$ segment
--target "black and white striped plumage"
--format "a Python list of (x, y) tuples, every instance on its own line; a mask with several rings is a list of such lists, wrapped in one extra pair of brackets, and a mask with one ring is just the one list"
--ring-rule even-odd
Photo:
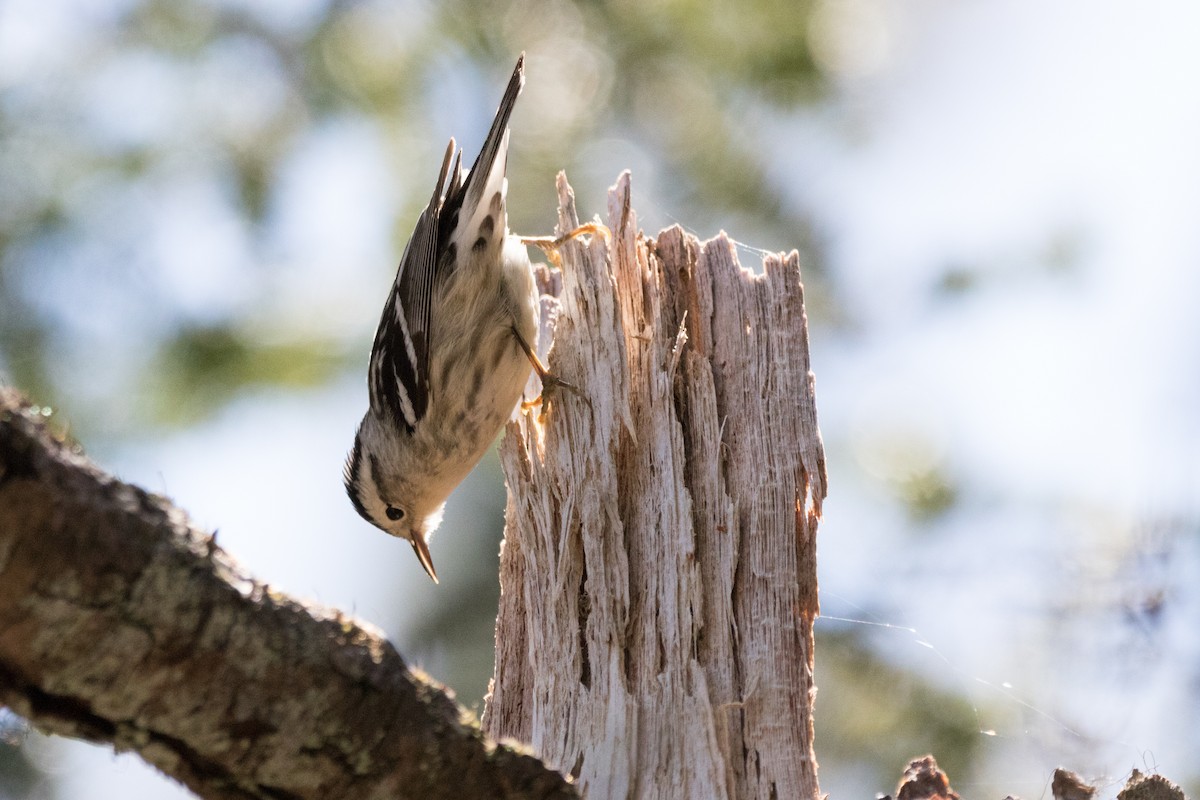
[(409, 540), (427, 573), (437, 581), (427, 545), (428, 535), (438, 526), (447, 496), (478, 462), (516, 406), (532, 367), (522, 345), (537, 341), (537, 298), (529, 259), (521, 240), (508, 232), (505, 205), (508, 120), (524, 82), (522, 54), (516, 66), (481, 151), (469, 173), (460, 170), (461, 154), (450, 140), (430, 203), (422, 212), (403, 255), (376, 334), (368, 368), (369, 407), (359, 427), (344, 475), (347, 492), (358, 513), (385, 532)]

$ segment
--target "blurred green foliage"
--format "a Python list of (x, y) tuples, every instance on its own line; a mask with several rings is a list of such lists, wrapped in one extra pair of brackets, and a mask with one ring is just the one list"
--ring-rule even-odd
[[(838, 315), (820, 289), (819, 260), (807, 215), (786, 200), (781, 177), (763, 157), (762, 121), (823, 100), (832, 85), (812, 55), (809, 0), (762, 0), (756, 2), (525, 0), (502, 6), (453, 3), (319, 1), (257, 4), (235, 0), (129, 0), (107, 7), (81, 5), (66, 17), (31, 18), (53, 39), (0, 65), (0, 377), (60, 410), (81, 440), (126, 436), (152, 427), (190, 425), (252, 388), (314, 386), (362, 369), (377, 319), (379, 295), (395, 268), (395, 256), (367, 266), (376, 279), (370, 287), (347, 286), (345, 276), (323, 261), (329, 288), (319, 320), (311, 307), (280, 300), (295, 269), (280, 244), (279, 209), (291, 200), (286, 165), (314, 132), (350, 121), (378, 134), (387, 160), (376, 167), (396, 189), (389, 206), (342, 210), (386, 219), (397, 256), (427, 195), (449, 129), (472, 156), (517, 52), (528, 52), (528, 85), (514, 121), (509, 223), (516, 230), (545, 233), (554, 219), (552, 180), (558, 169), (568, 170), (585, 215), (603, 207), (603, 191), (622, 168), (633, 167), (638, 211), (659, 212), (705, 235), (724, 227), (745, 242), (771, 249), (804, 248), (810, 308)], [(821, 725), (835, 754), (842, 733), (880, 723), (884, 709), (901, 704), (896, 677), (870, 658), (830, 647), (821, 684), (854, 685), (854, 692), (823, 688), (823, 711), (841, 705), (838, 722)], [(489, 639), (496, 593), (494, 541), (479, 580), (443, 602), (417, 642)], [(227, 228), (235, 245), (215, 251), (231, 263), (200, 262), (229, 288), (196, 296), (184, 277), (164, 277), (162, 240), (177, 250), (203, 246)], [(216, 207), (195, 213), (185, 234), (161, 231), (156, 213), (171, 195), (192, 186), (211, 187)], [(960, 708), (950, 723), (928, 720), (896, 733), (899, 741), (921, 726), (942, 758), (969, 752), (967, 715)], [(491, 654), (474, 646), (448, 654), (455, 671), (444, 679), (477, 684), (489, 667)], [(952, 499), (952, 490), (937, 481), (910, 486), (914, 509), (934, 514)], [(27, 782), (27, 766), (11, 748), (3, 748), (0, 779)], [(917, 708), (955, 703), (911, 682), (906, 686)], [(876, 754), (891, 770), (912, 752), (906, 747)]]
[(955, 693), (940, 689), (880, 658), (860, 637), (850, 633), (821, 631), (817, 635), (818, 654), (815, 679), (820, 691), (815, 714), (816, 734), (823, 768), (846, 769), (868, 781), (882, 793), (893, 789), (903, 764), (926, 753), (935, 753), (939, 766), (959, 784), (969, 781), (970, 766), (981, 748), (980, 726), (977, 710)]
[(945, 473), (934, 469), (928, 469), (908, 475), (897, 488), (903, 503), (915, 521), (928, 521), (936, 518), (953, 507), (958, 499), (958, 491)]
[(331, 340), (319, 338), (306, 341), (299, 332), (293, 339), (277, 343), (263, 342), (251, 333), (227, 327), (187, 327), (181, 328), (162, 344), (152, 363), (145, 390), (138, 395), (144, 404), (143, 411), (146, 419), (171, 424), (185, 424), (195, 422), (232, 399), (241, 391), (266, 385), (293, 388), (311, 387), (324, 383), (352, 357), (339, 350)]
[[(392, 219), (397, 254), (423, 201), (443, 139), (429, 121), (452, 128), (469, 151), (517, 52), (529, 51), (529, 87), (517, 117), (510, 174), (519, 175), (521, 190), (511, 196), (513, 228), (538, 232), (550, 226), (552, 174), (567, 168), (587, 209), (602, 207), (602, 191), (626, 163), (590, 164), (615, 138), (643, 153), (657, 173), (645, 200), (702, 232), (727, 227), (745, 241), (772, 248), (808, 243), (808, 221), (784, 203), (752, 133), (757, 115), (817, 101), (828, 87), (807, 42), (811, 3), (770, 0), (755, 3), (526, 1), (484, 10), (466, 3), (310, 2), (292, 8), (217, 0), (132, 0), (109, 8), (81, 7), (75, 19), (33, 18), (61, 40), (8, 61), (0, 84), (0, 376), (64, 410), (80, 430), (122, 435), (106, 408), (123, 407), (129, 395), (154, 396), (138, 406), (158, 411), (127, 425), (180, 424), (216, 410), (243, 386), (319, 381), (341, 368), (358, 367), (375, 321), (367, 317), (352, 329), (314, 331), (303, 313), (270, 314), (274, 272), (272, 213), (282, 200), (281, 170), (308, 133), (332, 121), (355, 119), (379, 132), (391, 151), (379, 170), (395, 172), (398, 206), (361, 210)], [(179, 292), (153, 280), (158, 268), (142, 245), (158, 233), (132, 199), (149, 206), (194, 171), (217, 183), (223, 209), (245, 232), (236, 288), (263, 300), (199, 313)], [(115, 350), (125, 366), (99, 389), (91, 376)], [(395, 261), (370, 265), (386, 281)], [(208, 220), (197, 218), (194, 236), (204, 239)]]

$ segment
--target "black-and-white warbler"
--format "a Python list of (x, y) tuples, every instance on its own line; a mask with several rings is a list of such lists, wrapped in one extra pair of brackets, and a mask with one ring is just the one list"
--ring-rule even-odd
[[(427, 538), (439, 525), (447, 498), (483, 456), (515, 408), (533, 367), (547, 386), (566, 385), (549, 374), (537, 358), (538, 300), (526, 243), (552, 247), (563, 240), (523, 239), (508, 232), (505, 201), (509, 118), (524, 82), (524, 54), (518, 60), (482, 149), (469, 173), (461, 173), (461, 153), (451, 138), (430, 203), (421, 214), (402, 257), (374, 341), (368, 368), (369, 407), (360, 425), (343, 474), (347, 492), (358, 514), (387, 533), (409, 541), (426, 572), (437, 582)], [(588, 225), (568, 236), (597, 230)]]

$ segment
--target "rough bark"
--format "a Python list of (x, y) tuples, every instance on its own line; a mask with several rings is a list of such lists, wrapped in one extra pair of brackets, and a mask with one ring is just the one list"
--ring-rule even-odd
[[(571, 772), (587, 798), (818, 798), (813, 746), (812, 624), (818, 612), (814, 538), (825, 488), (824, 456), (817, 424), (798, 254), (767, 256), (761, 276), (740, 268), (732, 242), (723, 235), (702, 244), (676, 226), (649, 240), (638, 231), (627, 172), (610, 193), (608, 223), (613, 241), (566, 244), (561, 281), (550, 366), (560, 377), (581, 387), (588, 400), (564, 393), (544, 425), (527, 416), (510, 425), (500, 453), (509, 487), (494, 679), (483, 722), (488, 734), (527, 741), (547, 761)], [(560, 232), (577, 226), (572, 192), (560, 175)]]
[(531, 756), (487, 740), (470, 717), (439, 686), (412, 672), (385, 638), (338, 612), (308, 607), (252, 579), (170, 502), (112, 478), (48, 433), (38, 414), (9, 390), (0, 390), (0, 701), (43, 730), (129, 749), (205, 798), (577, 798), (567, 781)]

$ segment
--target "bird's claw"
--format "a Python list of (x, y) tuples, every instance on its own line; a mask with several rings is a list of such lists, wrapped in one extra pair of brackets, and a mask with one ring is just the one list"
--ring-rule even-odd
[(528, 246), (535, 246), (541, 249), (554, 267), (561, 270), (562, 262), (559, 252), (562, 246), (571, 240), (586, 236), (601, 236), (607, 245), (611, 240), (611, 231), (605, 226), (598, 223), (586, 223), (561, 236), (555, 237), (551, 236), (521, 237), (522, 243)]

